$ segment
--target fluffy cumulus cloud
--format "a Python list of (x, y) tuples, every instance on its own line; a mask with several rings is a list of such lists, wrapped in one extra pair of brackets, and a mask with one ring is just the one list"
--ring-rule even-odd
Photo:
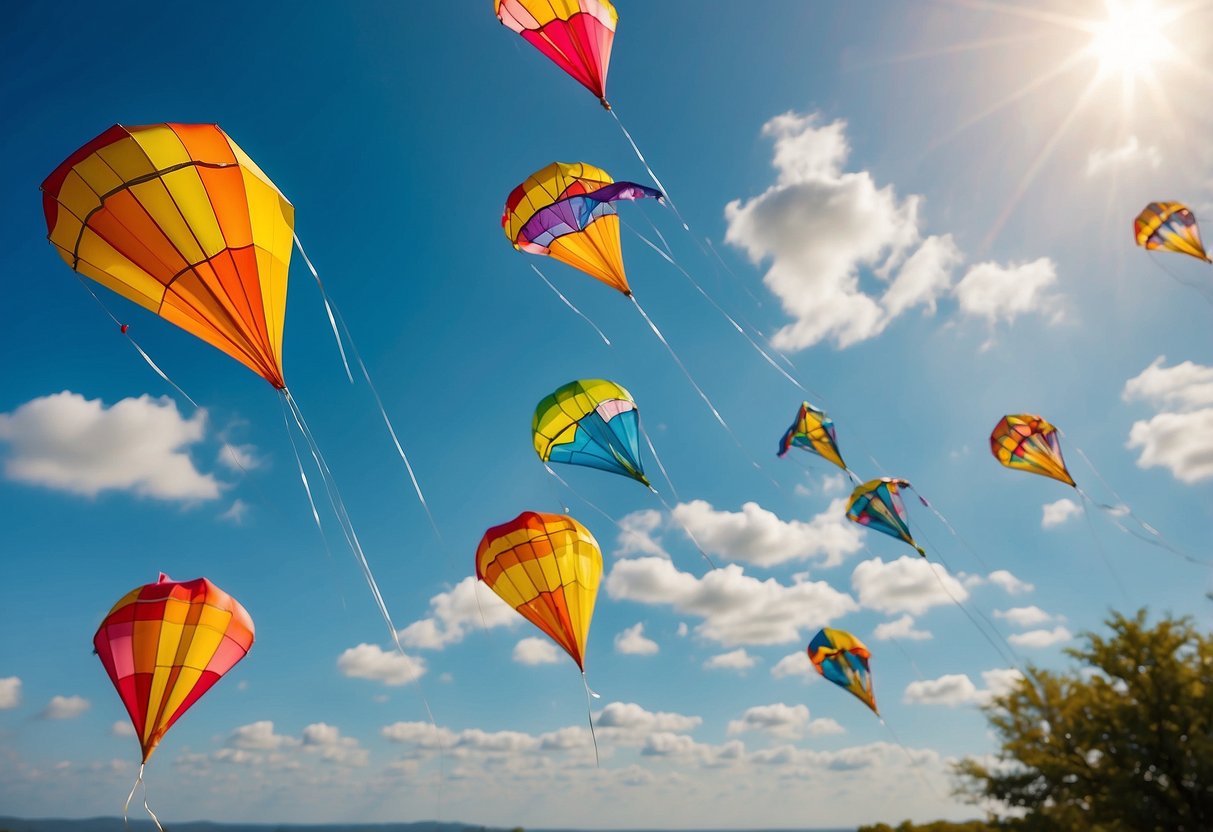
[[(793, 321), (776, 332), (771, 342), (779, 349), (799, 350), (829, 339), (842, 348), (879, 335), (893, 317), (916, 305), (932, 307), (936, 297), (950, 285), (952, 271), (961, 256), (950, 236), (929, 238), (920, 244), (919, 196), (899, 198), (892, 186), (879, 187), (870, 172), (844, 170), (850, 151), (843, 120), (824, 124), (818, 116), (787, 113), (767, 121), (762, 134), (773, 139), (776, 181), (763, 193), (747, 201), (736, 200), (726, 205), (726, 241), (744, 250), (753, 262), (771, 261), (764, 280)], [(865, 292), (859, 283), (862, 268), (891, 283), (879, 295)]]
[(337, 665), (342, 674), (349, 677), (378, 681), (389, 686), (401, 686), (421, 677), (426, 671), (425, 661), (421, 658), (409, 656), (396, 651), (386, 651), (376, 645), (363, 643), (346, 650), (338, 657)]
[(1021, 580), (1006, 570), (995, 570), (988, 575), (988, 582), (1000, 588), (1010, 595), (1018, 595), (1032, 592), (1035, 588), (1033, 584)]
[(644, 622), (639, 622), (617, 634), (614, 640), (614, 644), (616, 652), (627, 655), (653, 655), (659, 652), (659, 644), (644, 635)]
[(983, 671), (982, 676), (985, 687), (979, 689), (966, 674), (947, 674), (936, 679), (911, 682), (905, 689), (902, 700), (908, 703), (954, 707), (969, 704), (987, 704), (993, 697), (1007, 692), (1023, 678), (1021, 672), (1012, 668)]
[(298, 745), (300, 741), (292, 737), (275, 733), (273, 721), (269, 720), (262, 720), (235, 728), (227, 738), (225, 745), (231, 748), (250, 751), (274, 751)]
[(209, 758), (218, 762), (241, 765), (271, 766), (297, 772), (301, 761), (310, 757), (329, 765), (345, 768), (365, 767), (369, 760), (369, 752), (354, 738), (343, 736), (337, 727), (321, 722), (313, 723), (304, 727), (300, 736), (277, 733), (274, 723), (269, 720), (260, 720), (234, 729), (227, 737), (222, 748), (214, 752)]
[(1008, 637), (1008, 642), (1015, 646), (1031, 648), (1043, 648), (1070, 641), (1074, 635), (1065, 627), (1059, 625), (1051, 630), (1045, 629), (1039, 629), (1026, 632), (1013, 634)]
[(1031, 312), (1042, 312), (1057, 321), (1061, 313), (1057, 298), (1047, 291), (1058, 281), (1055, 264), (1049, 258), (1040, 258), (1031, 262), (1003, 266), (989, 261), (971, 266), (956, 287), (955, 292), (961, 311), (967, 315), (985, 318), (992, 325), (1002, 321), (1010, 322), (1020, 315)]
[(1045, 529), (1053, 528), (1063, 524), (1073, 517), (1081, 513), (1082, 509), (1078, 503), (1068, 498), (1062, 498), (1054, 502), (1043, 505), (1041, 526)]
[(862, 547), (859, 527), (845, 520), (845, 499), (839, 499), (832, 502), (828, 509), (807, 522), (796, 520), (785, 521), (753, 501), (745, 503), (739, 512), (714, 509), (707, 501), (697, 500), (677, 505), (673, 511), (673, 516), (707, 552), (725, 559), (769, 567), (792, 561), (815, 559), (823, 566), (835, 566)]
[(966, 674), (949, 674), (933, 680), (924, 680), (912, 682), (906, 687), (903, 698), (905, 702), (915, 704), (945, 705), (950, 707), (975, 701), (977, 697), (977, 688)]
[(760, 732), (779, 738), (795, 740), (807, 735), (814, 736), (834, 735), (846, 732), (834, 719), (821, 719), (811, 720), (809, 709), (803, 704), (791, 706), (781, 703), (775, 703), (770, 705), (752, 707), (746, 710), (739, 719), (730, 721), (727, 726), (727, 733), (731, 736), (749, 732)]
[(470, 632), (476, 629), (516, 625), (521, 620), (515, 611), (473, 576), (467, 576), (449, 591), (440, 593), (429, 600), (431, 616), (412, 623), (399, 632), (401, 643), (412, 648), (439, 650), (461, 641)]
[(21, 694), (22, 684), (20, 677), (8, 677), (0, 678), (0, 710), (12, 709), (17, 707), (21, 704), (22, 698)]
[(904, 613), (918, 615), (933, 607), (967, 599), (969, 594), (960, 581), (948, 574), (942, 565), (934, 564), (921, 557), (904, 556), (895, 561), (885, 562), (877, 557), (860, 563), (852, 573), (852, 584), (858, 595), (861, 606), (891, 614)]
[(123, 720), (113, 722), (110, 729), (110, 735), (117, 737), (132, 737), (136, 736), (136, 730), (131, 722)]
[(702, 577), (679, 571), (672, 562), (663, 558), (646, 557), (617, 561), (604, 582), (610, 598), (671, 607), (677, 614), (697, 616), (703, 620), (694, 628), (697, 634), (727, 646), (789, 643), (803, 640), (805, 631), (817, 629), (838, 617), (858, 608), (851, 597), (834, 589), (826, 583), (802, 581), (787, 586), (774, 579), (761, 580), (745, 575), (742, 566), (732, 564), (708, 572)]
[(314, 723), (304, 727), (301, 737), (301, 747), (305, 752), (317, 754), (322, 761), (335, 765), (350, 767), (365, 767), (368, 762), (368, 751), (360, 747), (356, 739), (342, 735), (338, 728), (324, 723)]
[(732, 651), (712, 656), (703, 663), (703, 668), (709, 670), (726, 670), (742, 672), (751, 668), (758, 662), (757, 658), (748, 653), (743, 647)]
[(560, 654), (556, 645), (549, 640), (535, 637), (528, 637), (521, 640), (515, 645), (512, 656), (514, 661), (521, 664), (530, 666), (544, 664), (553, 664), (559, 662)]
[(916, 641), (932, 639), (933, 635), (928, 631), (915, 629), (915, 621), (911, 615), (907, 614), (894, 620), (878, 624), (873, 633), (875, 640), (909, 640)]
[(251, 507), (243, 500), (238, 498), (233, 501), (230, 507), (218, 515), (218, 519), (232, 524), (238, 526), (244, 525)]
[(1087, 177), (1095, 177), (1116, 169), (1136, 167), (1141, 168), (1158, 169), (1162, 163), (1161, 152), (1157, 146), (1143, 144), (1136, 135), (1129, 135), (1121, 145), (1107, 148), (1095, 148), (1088, 154), (1086, 173)]
[(213, 475), (199, 472), (186, 449), (204, 439), (206, 431), (206, 412), (200, 410), (186, 420), (171, 399), (146, 396), (124, 399), (108, 407), (100, 400), (89, 400), (69, 390), (28, 401), (10, 413), (0, 414), (0, 440), (11, 448), (3, 469), (8, 479), (92, 497), (107, 491), (125, 491), (149, 498), (173, 501), (215, 500), (222, 488)]
[(663, 524), (663, 517), (661, 512), (651, 509), (647, 509), (630, 513), (622, 518), (619, 523), (620, 532), (617, 539), (616, 556), (621, 557), (640, 555), (659, 557), (669, 557), (667, 553), (657, 540)]
[(90, 709), (91, 703), (85, 698), (77, 695), (67, 696), (57, 695), (52, 698), (40, 713), (40, 718), (50, 720), (65, 720), (77, 718)]
[(1122, 395), (1125, 401), (1143, 400), (1153, 405), (1158, 412), (1152, 418), (1135, 422), (1131, 427), (1127, 447), (1140, 451), (1137, 463), (1139, 467), (1164, 467), (1180, 482), (1193, 484), (1213, 478), (1213, 368), (1186, 361), (1171, 367), (1164, 367), (1165, 357), (1160, 356), (1140, 374), (1126, 382)]
[(640, 746), (648, 736), (656, 733), (683, 734), (693, 731), (703, 723), (701, 717), (669, 712), (650, 712), (638, 704), (612, 702), (596, 715), (595, 724), (600, 736), (617, 745)]
[(1020, 628), (1036, 626), (1052, 621), (1054, 617), (1038, 607), (1034, 606), (1018, 607), (1005, 610), (994, 610), (994, 616), (1005, 620), (1015, 626)]
[[(475, 757), (481, 760), (473, 767), (452, 769), (451, 774), (455, 780), (480, 779), (485, 773), (483, 765), (493, 765), (494, 780), (506, 773), (516, 774), (523, 770), (529, 775), (537, 774), (537, 770), (558, 767), (552, 752), (571, 753), (585, 764), (593, 765), (593, 740), (588, 729), (580, 726), (570, 726), (538, 735), (515, 731), (486, 731), (477, 727), (456, 731), (427, 722), (398, 722), (382, 727), (381, 734), (386, 740), (411, 747), (413, 756), (442, 754), (456, 760), (464, 760)], [(614, 742), (614, 735), (609, 731), (597, 733), (601, 745), (608, 746)], [(638, 745), (640, 741), (636, 740), (630, 744)]]
[(776, 678), (798, 677), (809, 680), (816, 680), (818, 675), (805, 650), (799, 650), (780, 659), (771, 669), (771, 675)]

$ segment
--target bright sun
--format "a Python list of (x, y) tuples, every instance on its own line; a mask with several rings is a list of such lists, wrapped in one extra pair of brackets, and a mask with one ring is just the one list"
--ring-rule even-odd
[(1118, 75), (1121, 80), (1130, 84), (1139, 76), (1149, 76), (1154, 66), (1169, 57), (1174, 48), (1163, 33), (1163, 27), (1170, 21), (1167, 16), (1160, 15), (1152, 5), (1136, 0), (1106, 0), (1108, 16), (1105, 20), (1091, 23), (1091, 39), (1086, 51), (1099, 62), (1098, 75), (1100, 79)]

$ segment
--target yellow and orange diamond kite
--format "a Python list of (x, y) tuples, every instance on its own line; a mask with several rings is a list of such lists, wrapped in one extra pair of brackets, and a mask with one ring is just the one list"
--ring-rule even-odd
[(603, 566), (601, 552), (592, 534), (576, 520), (564, 515), (524, 511), (515, 520), (487, 529), (476, 552), (476, 575), (499, 596), (568, 653), (584, 674), (584, 652)]
[(997, 423), (990, 436), (991, 451), (998, 461), (1007, 467), (1055, 479), (1072, 487), (1076, 485), (1067, 468), (1060, 445), (1057, 428), (1037, 414), (1007, 414)]
[(161, 124), (129, 127), (115, 125), (73, 153), (41, 184), (49, 239), (72, 269), (137, 303), (232, 356), (278, 388), (283, 390), (282, 341), (289, 264), (293, 239), (293, 206), (253, 161), (215, 124)]
[(132, 590), (111, 609), (94, 636), (94, 648), (128, 712), (142, 748), (142, 763), (146, 763), (170, 726), (246, 654), (254, 641), (254, 625), (248, 613), (237, 601), (205, 578), (175, 583), (162, 573), (158, 581)]

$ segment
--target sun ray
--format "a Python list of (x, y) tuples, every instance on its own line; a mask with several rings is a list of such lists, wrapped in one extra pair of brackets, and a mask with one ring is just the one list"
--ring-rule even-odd
[(977, 113), (967, 118), (946, 133), (932, 141), (927, 147), (924, 155), (931, 153), (943, 145), (955, 139), (958, 135), (1052, 81), (1075, 67), (1081, 60), (1081, 56), (1072, 56), (1061, 64), (1030, 81), (1019, 89), (992, 103)]
[(1059, 125), (1047, 142), (1043, 145), (1022, 177), (1015, 190), (983, 239), (980, 249), (983, 253), (989, 248), (1014, 209), (1022, 198), (1044, 165), (1051, 157), (1057, 145), (1092, 97), (1099, 85), (1098, 79), (1092, 78), (1080, 95), (1075, 105)]

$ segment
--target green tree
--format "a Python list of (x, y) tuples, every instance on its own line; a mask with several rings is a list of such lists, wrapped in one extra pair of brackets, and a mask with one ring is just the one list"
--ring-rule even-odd
[(1213, 638), (1196, 630), (1190, 619), (1165, 618), (1150, 627), (1143, 609), (1131, 619), (1115, 612), (1106, 622), (1111, 634), (1084, 633), (1085, 647), (1066, 651), (1082, 665), (1063, 674), (1029, 668), (1029, 677), (984, 708), (1001, 744), (997, 764), (970, 758), (956, 764), (960, 792), (976, 803), (994, 801), (1024, 816), (1015, 828), (1044, 832), (1081, 829), (1085, 832), (1199, 832), (1213, 830)]

